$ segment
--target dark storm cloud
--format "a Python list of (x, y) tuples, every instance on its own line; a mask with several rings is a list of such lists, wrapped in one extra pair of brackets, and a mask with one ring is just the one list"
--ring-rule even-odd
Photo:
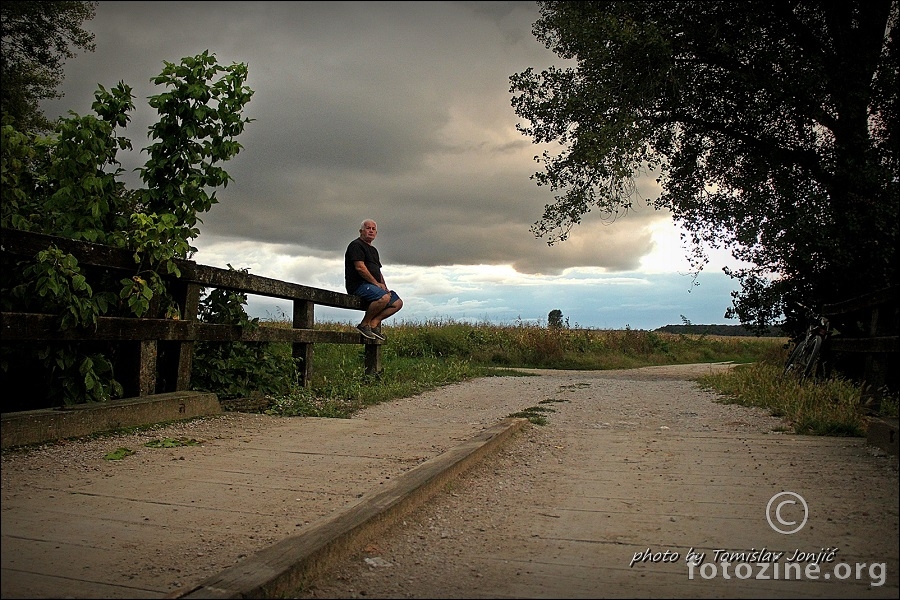
[[(533, 159), (544, 150), (516, 131), (518, 119), (510, 105), (509, 76), (530, 67), (540, 70), (561, 62), (530, 33), (539, 12), (534, 2), (99, 2), (96, 18), (84, 24), (96, 37), (96, 51), (71, 58), (65, 66), (64, 99), (44, 104), (47, 115), (88, 114), (98, 84), (110, 88), (122, 80), (134, 89), (136, 108), (126, 132), (137, 151), (120, 157), (130, 186), (142, 185), (131, 171), (148, 158), (138, 150), (148, 145), (147, 130), (157, 119), (146, 98), (165, 91), (149, 83), (168, 63), (209, 50), (221, 64), (246, 63), (249, 71), (248, 86), (255, 91), (245, 115), (253, 120), (238, 139), (243, 152), (224, 166), (234, 180), (216, 193), (219, 203), (203, 214), (196, 261), (209, 265), (248, 268), (252, 273), (342, 291), (342, 253), (365, 217), (379, 222), (378, 246), (389, 283), (404, 291), (404, 319), (461, 318), (540, 321), (554, 307), (584, 326), (637, 327), (678, 323), (680, 313), (697, 322), (718, 322), (729, 299), (721, 275), (713, 282), (708, 311), (683, 277), (672, 272), (673, 252), (661, 254), (655, 244), (669, 217), (643, 207), (611, 224), (590, 213), (563, 244), (549, 246), (528, 231), (554, 196), (529, 178), (540, 166)], [(251, 300), (251, 313), (263, 317), (286, 308)], [(653, 197), (653, 182), (640, 184), (643, 197)]]

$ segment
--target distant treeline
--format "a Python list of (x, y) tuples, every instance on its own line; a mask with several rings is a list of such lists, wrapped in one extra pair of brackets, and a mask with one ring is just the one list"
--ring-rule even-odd
[[(741, 325), (726, 325), (722, 324), (704, 325), (698, 325), (690, 324), (688, 325), (667, 325), (656, 329), (655, 331), (682, 334), (710, 335), (731, 336), (753, 336), (757, 334)], [(779, 327), (769, 327), (761, 337), (788, 337)]]

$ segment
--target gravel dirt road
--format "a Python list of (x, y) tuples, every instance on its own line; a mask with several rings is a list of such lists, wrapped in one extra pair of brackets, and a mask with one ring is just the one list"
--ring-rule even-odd
[[(670, 597), (896, 598), (898, 594), (898, 460), (858, 438), (813, 438), (783, 433), (786, 424), (762, 410), (724, 404), (692, 380), (728, 364), (703, 364), (611, 371), (531, 371), (529, 376), (483, 378), (368, 408), (350, 419), (284, 419), (263, 415), (234, 413), (127, 434), (73, 441), (2, 453), (3, 597), (144, 598), (174, 597), (203, 580), (352, 507), (363, 496), (517, 411), (541, 406), (548, 424), (527, 426), (502, 447), (357, 552), (341, 560), (309, 586), (284, 595), (299, 598), (557, 598)], [(885, 565), (880, 585), (876, 570), (838, 581), (769, 581), (687, 577), (685, 555), (691, 547), (711, 557), (715, 551), (765, 548), (790, 552), (835, 549), (838, 561)], [(792, 537), (776, 533), (765, 522), (766, 500), (782, 490), (793, 490), (809, 500), (809, 525)], [(198, 446), (146, 449), (142, 444), (159, 439), (199, 440)], [(138, 451), (120, 462), (104, 460), (104, 455), (124, 446)], [(675, 563), (652, 557), (663, 551), (680, 554)], [(634, 560), (644, 550), (652, 550), (649, 560)]]

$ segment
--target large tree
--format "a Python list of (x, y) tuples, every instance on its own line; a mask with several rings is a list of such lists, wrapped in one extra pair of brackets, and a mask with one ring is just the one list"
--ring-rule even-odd
[(518, 127), (536, 143), (559, 142), (561, 150), (538, 157), (545, 167), (533, 177), (557, 194), (531, 230), (550, 244), (561, 242), (587, 212), (622, 213), (638, 199), (636, 179), (651, 174), (660, 183), (660, 195), (645, 200), (657, 208), (670, 210), (693, 244), (696, 269), (705, 265), (705, 248), (724, 247), (754, 267), (728, 272), (742, 284), (725, 316), (738, 316), (743, 324), (761, 327), (790, 314), (795, 301), (821, 305), (897, 284), (898, 176), (898, 2), (894, 0), (782, 0), (765, 2), (538, 2), (541, 14), (533, 29), (536, 38), (574, 66), (536, 71), (530, 68), (510, 77), (515, 112), (529, 122)]
[(61, 97), (58, 87), (62, 81), (64, 61), (75, 56), (74, 47), (93, 52), (95, 48), (93, 33), (83, 30), (82, 23), (95, 17), (97, 2), (75, 1), (26, 1), (6, 0), (0, 4), (0, 75), (2, 79), (2, 93), (0, 97), (0, 108), (3, 114), (11, 116), (19, 130), (50, 130), (50, 125), (39, 106), (41, 100)]

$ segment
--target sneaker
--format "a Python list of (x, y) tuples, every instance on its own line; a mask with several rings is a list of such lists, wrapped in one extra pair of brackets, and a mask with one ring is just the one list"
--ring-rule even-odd
[(359, 331), (365, 338), (370, 339), (378, 339), (370, 326), (361, 324), (356, 326)]
[(374, 336), (378, 339), (382, 341), (386, 341), (386, 337), (382, 334), (380, 326), (377, 328), (372, 328), (371, 330)]

